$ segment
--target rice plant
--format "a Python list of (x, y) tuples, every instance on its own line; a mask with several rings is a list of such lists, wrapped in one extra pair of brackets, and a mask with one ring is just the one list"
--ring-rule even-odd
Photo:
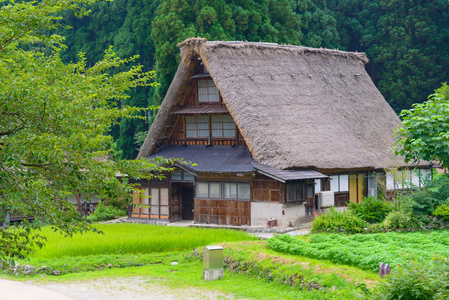
[(65, 237), (57, 232), (53, 232), (50, 227), (43, 227), (42, 234), (48, 239), (44, 247), (36, 251), (32, 256), (35, 258), (55, 258), (67, 256), (79, 256), (109, 254), (142, 253), (147, 253), (185, 250), (208, 245), (226, 242), (232, 242), (257, 239), (242, 231), (219, 229), (172, 227), (142, 224), (99, 224), (94, 226), (104, 234), (100, 234), (91, 232), (81, 234), (77, 234), (72, 237)]

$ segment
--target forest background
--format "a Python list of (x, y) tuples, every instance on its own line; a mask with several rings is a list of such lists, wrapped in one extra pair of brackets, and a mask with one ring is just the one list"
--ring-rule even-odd
[[(67, 38), (67, 48), (60, 54), (65, 62), (77, 62), (79, 51), (86, 54), (88, 67), (101, 59), (111, 44), (119, 57), (141, 56), (134, 63), (143, 65), (145, 71), (156, 70), (159, 87), (138, 87), (130, 92), (130, 98), (124, 100), (124, 105), (146, 107), (160, 104), (176, 71), (179, 61), (179, 50), (176, 45), (187, 38), (198, 36), (212, 40), (267, 42), (365, 52), (370, 60), (366, 66), (366, 70), (387, 101), (398, 114), (403, 109), (409, 109), (412, 104), (422, 102), (449, 78), (449, 0), (240, 0), (115, 0), (111, 2), (103, 2), (92, 4), (90, 16), (77, 17), (71, 10), (65, 13), (63, 22), (68, 28), (59, 29), (55, 32)], [(156, 112), (149, 110), (147, 120), (124, 119), (111, 130), (118, 156), (128, 159), (135, 158)]]

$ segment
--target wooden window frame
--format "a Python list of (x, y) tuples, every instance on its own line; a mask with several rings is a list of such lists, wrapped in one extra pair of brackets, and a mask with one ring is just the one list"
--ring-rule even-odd
[[(158, 206), (157, 214), (153, 214), (152, 209), (152, 207), (156, 205), (151, 203), (152, 198), (150, 198), (149, 218), (152, 219), (156, 219), (161, 220), (159, 219), (164, 219), (168, 220), (170, 216), (170, 191), (168, 187), (149, 187), (149, 192), (151, 196), (152, 194), (152, 190), (157, 190), (158, 196), (158, 201), (157, 208)], [(161, 205), (161, 195), (162, 195), (161, 191), (162, 189), (166, 189), (167, 193), (167, 204)], [(161, 206), (166, 207), (167, 207), (167, 214), (161, 214)]]
[[(212, 78), (205, 78), (203, 79), (198, 79), (197, 82), (198, 102), (200, 104), (220, 104), (221, 102), (221, 96), (219, 91), (214, 82)], [(207, 82), (207, 84), (206, 88), (207, 92), (205, 93), (200, 93), (200, 90), (205, 88), (204, 87), (200, 87), (200, 82)], [(209, 92), (209, 88), (211, 87), (215, 87), (217, 91), (217, 94), (210, 94)], [(210, 101), (211, 95), (218, 95), (218, 100), (216, 101)], [(200, 100), (200, 95), (206, 95), (208, 100), (206, 101), (204, 101)], [(214, 85), (210, 85), (211, 82)]]
[[(227, 138), (234, 139), (237, 137), (236, 128), (235, 122), (230, 114), (222, 115), (224, 114), (211, 114), (209, 120), (210, 118), (210, 134), (211, 138)], [(225, 130), (229, 131), (232, 129), (226, 129), (224, 128), (224, 124), (229, 124), (232, 122), (225, 122), (224, 119), (226, 117), (230, 117), (234, 126), (233, 131), (233, 135), (224, 135)], [(214, 136), (214, 130), (220, 130), (222, 134), (218, 136)], [(221, 121), (217, 122), (213, 122), (214, 117), (221, 117)], [(213, 126), (215, 124), (221, 124), (221, 128), (219, 129), (214, 129)]]
[[(208, 115), (194, 115), (190, 116), (185, 116), (184, 121), (185, 135), (187, 139), (206, 139), (210, 138), (211, 132), (210, 116)], [(208, 135), (206, 136), (199, 136), (198, 123), (199, 125), (198, 118), (199, 117), (207, 117), (208, 121), (207, 119), (208, 129), (207, 127)], [(194, 131), (196, 135), (197, 136), (188, 136), (188, 131), (192, 130), (187, 128), (187, 126), (188, 122), (188, 118), (194, 118), (195, 120), (196, 121), (188, 124), (195, 124), (195, 128)], [(199, 124), (204, 124), (207, 122), (202, 122)], [(207, 130), (205, 129), (199, 129), (202, 130)]]
[[(243, 182), (223, 181), (225, 182), (219, 181), (202, 181), (196, 183), (197, 185), (202, 184), (208, 184), (208, 196), (197, 196), (197, 187), (195, 189), (195, 198), (203, 199), (220, 200), (224, 200), (247, 201), (251, 201), (252, 197), (252, 193), (251, 182)], [(236, 197), (234, 198), (225, 198), (224, 191), (225, 184), (235, 184), (236, 186)], [(250, 190), (250, 194), (248, 199), (243, 198), (239, 198), (238, 193), (238, 185), (241, 184), (249, 185)], [(220, 197), (210, 197), (210, 184), (212, 183), (216, 183), (220, 184)]]
[[(228, 200), (251, 201), (251, 193), (252, 192), (251, 187), (251, 182), (232, 182), (226, 181), (222, 183), (222, 195), (223, 199)], [(231, 198), (226, 198), (225, 195), (225, 184), (234, 184), (236, 187), (236, 196), (235, 198), (229, 197)], [(249, 198), (239, 198), (238, 186), (240, 185), (248, 185), (249, 187), (250, 192), (249, 194)]]
[[(304, 181), (296, 181), (292, 182), (287, 182), (285, 186), (286, 186), (285, 193), (285, 203), (288, 204), (298, 204), (305, 203), (307, 199), (307, 183)], [(290, 187), (293, 187), (291, 186), (295, 186), (295, 199), (291, 200), (290, 197)], [(302, 199), (297, 199), (296, 196), (298, 192), (298, 190), (302, 190)]]
[[(170, 180), (173, 182), (195, 182), (195, 175), (192, 174), (186, 171), (177, 169), (179, 170), (175, 170), (170, 173)], [(175, 172), (179, 172), (181, 176), (181, 179), (173, 179), (173, 173)], [(187, 180), (185, 174), (188, 174), (192, 176), (193, 178), (192, 180), (188, 179)]]
[[(349, 193), (349, 174), (333, 174), (335, 175), (330, 175), (330, 177), (328, 178), (335, 177), (337, 178), (332, 178), (330, 181), (330, 191), (332, 191), (332, 181), (336, 179), (338, 190), (334, 190), (335, 193)], [(342, 190), (342, 185), (341, 187), (342, 182), (340, 178), (342, 177), (340, 176), (347, 176), (347, 184), (346, 189), (348, 190)]]
[[(142, 188), (135, 188), (135, 189), (133, 193), (133, 204), (146, 205), (150, 206), (150, 198), (148, 197), (150, 192), (150, 188), (149, 187), (146, 187)], [(150, 207), (145, 207), (133, 206), (131, 213), (131, 217), (134, 218), (147, 218), (147, 220), (150, 216)], [(143, 191), (144, 195), (142, 198), (139, 193), (142, 193), (136, 190)], [(147, 210), (147, 212), (144, 211)]]
[[(206, 140), (210, 139), (227, 140), (233, 140), (238, 139), (238, 130), (234, 120), (234, 128), (233, 130), (234, 134), (233, 136), (213, 136), (212, 131), (212, 116), (228, 116), (233, 117), (229, 114), (209, 114), (205, 115), (192, 115), (184, 116), (184, 126), (185, 138), (188, 140)], [(209, 132), (208, 136), (198, 136), (198, 120), (197, 118), (202, 116), (206, 116), (208, 119), (208, 130)], [(191, 129), (187, 129), (187, 122), (188, 118), (194, 118), (192, 117), (196, 118), (194, 123), (188, 123), (191, 124), (195, 124), (195, 130), (196, 136), (188, 136), (188, 131), (193, 130)], [(222, 126), (221, 130), (224, 131), (223, 126), (224, 123), (230, 123), (228, 122), (223, 122), (223, 119), (221, 122)]]

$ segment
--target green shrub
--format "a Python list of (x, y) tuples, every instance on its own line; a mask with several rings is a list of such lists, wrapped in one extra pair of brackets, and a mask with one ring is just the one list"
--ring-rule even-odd
[(431, 215), (438, 205), (449, 204), (449, 176), (445, 175), (440, 177), (436, 180), (428, 183), (425, 187), (417, 190), (411, 193), (410, 197), (413, 202), (412, 206), (413, 214)]
[(98, 221), (102, 221), (115, 219), (116, 216), (125, 216), (126, 212), (111, 205), (107, 206), (102, 202), (100, 202), (97, 207), (93, 214), (89, 215), (87, 218), (88, 221), (92, 221), (93, 222)]
[(431, 299), (448, 299), (449, 295), (449, 276), (447, 271), (449, 267), (448, 259), (442, 258), (436, 258), (429, 264), (424, 264), (411, 260), (403, 265), (399, 265), (375, 287), (372, 294), (367, 298), (372, 299), (401, 299), (416, 300), (420, 299), (424, 300)]
[(449, 206), (442, 204), (444, 205), (437, 206), (437, 207), (433, 213), (433, 215), (438, 217), (444, 220), (448, 220), (449, 218)]
[(408, 228), (419, 229), (417, 230), (425, 229), (429, 223), (432, 224), (434, 223), (431, 216), (424, 215), (420, 215), (412, 214), (411, 216), (410, 223), (410, 227)]
[(349, 233), (356, 233), (364, 231), (364, 228), (368, 227), (368, 223), (348, 211), (339, 211), (334, 209), (334, 207), (330, 207), (329, 212), (318, 216), (313, 222), (312, 231), (313, 233), (322, 232), (334, 232), (345, 231)]
[(412, 214), (411, 212), (401, 211), (393, 211), (388, 214), (384, 221), (384, 228), (387, 229), (404, 229), (411, 228), (412, 224), (411, 220), (412, 218)]
[(392, 210), (392, 205), (389, 201), (381, 200), (371, 196), (365, 197), (361, 203), (356, 203), (350, 202), (348, 209), (360, 218), (372, 224), (382, 222), (385, 218)]

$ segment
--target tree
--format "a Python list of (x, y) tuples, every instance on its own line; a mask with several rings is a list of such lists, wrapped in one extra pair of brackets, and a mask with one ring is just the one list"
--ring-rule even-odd
[(409, 109), (414, 102), (424, 102), (428, 96), (439, 83), (443, 82), (449, 76), (449, 32), (448, 28), (449, 18), (449, 0), (418, 0), (408, 1), (386, 0), (327, 0), (328, 6), (333, 12), (337, 20), (343, 49), (351, 51), (364, 51), (372, 62), (366, 67), (374, 82), (382, 94), (395, 111), (399, 113), (403, 109)]
[(45, 32), (54, 31), (59, 25), (60, 13), (69, 9), (80, 15), (87, 15), (87, 6), (96, 0), (48, 0), (36, 2), (12, 2), (0, 8), (0, 212), (10, 211), (19, 212), (23, 218), (23, 226), (5, 230), (0, 227), (0, 258), (24, 257), (45, 240), (35, 231), (40, 228), (37, 222), (28, 222), (27, 215), (39, 219), (43, 218), (56, 229), (67, 235), (93, 229), (81, 219), (76, 207), (66, 199), (72, 194), (96, 195), (103, 199), (123, 197), (131, 204), (132, 185), (115, 177), (117, 172), (139, 179), (160, 176), (162, 172), (171, 170), (161, 166), (172, 164), (170, 160), (158, 159), (154, 161), (142, 160), (136, 161), (103, 159), (110, 154), (111, 137), (107, 134), (118, 119), (128, 117), (139, 118), (134, 115), (143, 109), (118, 105), (122, 100), (127, 99), (127, 91), (142, 86), (152, 86), (154, 72), (143, 72), (140, 65), (131, 66), (127, 71), (115, 72), (138, 58), (119, 59), (109, 47), (101, 60), (88, 69), (86, 56), (81, 53), (76, 63), (64, 64), (60, 56), (64, 39), (56, 34), (46, 36)]
[[(144, 71), (154, 70), (154, 60), (153, 56), (155, 51), (150, 32), (154, 14), (160, 2), (159, 0), (116, 0), (104, 2), (94, 3), (90, 6), (90, 13), (86, 16), (76, 16), (73, 11), (67, 11), (63, 13), (62, 24), (72, 27), (70, 28), (61, 27), (55, 32), (67, 38), (67, 47), (61, 51), (61, 57), (64, 62), (68, 63), (77, 59), (77, 53), (84, 52), (88, 58), (87, 64), (91, 65), (96, 61), (100, 60), (105, 49), (110, 45), (114, 45), (114, 50), (118, 56), (123, 57), (140, 56), (131, 64), (136, 65), (141, 63)], [(148, 130), (148, 124), (140, 119), (123, 118), (117, 125), (113, 126), (111, 134), (116, 142), (116, 147), (122, 152), (121, 157), (127, 159), (136, 158), (137, 152), (133, 138), (136, 133)], [(153, 105), (152, 100), (153, 87), (141, 86), (126, 92), (130, 97), (123, 99), (123, 104), (143, 108)], [(116, 72), (123, 70), (119, 67)]]
[(414, 104), (412, 109), (402, 111), (400, 117), (403, 119), (402, 124), (396, 131), (397, 138), (395, 151), (397, 155), (403, 155), (407, 161), (417, 162), (421, 160), (430, 162), (434, 161), (440, 164), (445, 168), (449, 168), (449, 86), (445, 83), (442, 87), (436, 90), (434, 95), (429, 96), (429, 101), (419, 104)]

